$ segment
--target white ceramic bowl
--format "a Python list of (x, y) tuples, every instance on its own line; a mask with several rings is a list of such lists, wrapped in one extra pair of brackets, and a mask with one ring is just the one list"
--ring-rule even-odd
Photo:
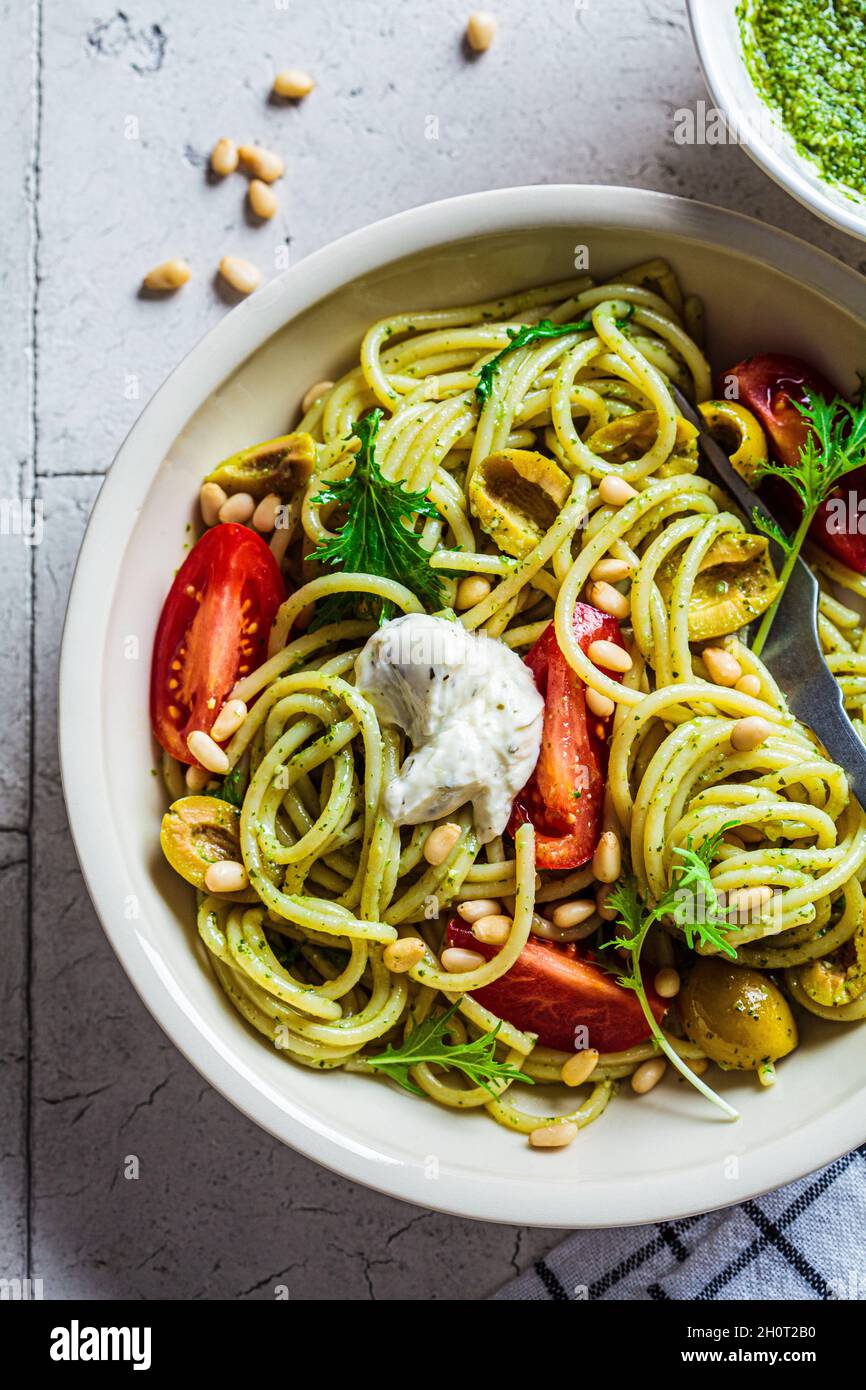
[[(673, 197), (619, 188), (535, 187), (478, 194), (409, 211), (330, 245), (271, 283), (225, 318), (171, 375), (128, 436), (101, 491), (78, 562), (63, 641), (60, 711), (63, 780), (73, 833), (90, 892), (110, 941), (138, 992), (168, 1035), (209, 1081), (257, 1123), (305, 1154), (348, 1177), (422, 1205), (489, 1220), (562, 1227), (615, 1225), (674, 1217), (731, 1203), (812, 1170), (866, 1137), (862, 1090), (866, 1075), (866, 1034), (853, 1028), (806, 1025), (803, 1049), (783, 1065), (776, 1089), (763, 1093), (750, 1077), (724, 1077), (721, 1087), (743, 1112), (741, 1122), (730, 1126), (686, 1086), (669, 1083), (638, 1100), (628, 1092), (565, 1153), (538, 1153), (481, 1114), (455, 1113), (401, 1093), (386, 1082), (336, 1072), (324, 1075), (294, 1066), (247, 1027), (222, 994), (196, 940), (192, 892), (162, 863), (157, 836), (164, 803), (148, 729), (148, 674), (151, 643), (162, 600), (181, 556), (202, 475), (217, 460), (244, 445), (285, 431), (309, 382), (337, 374), (355, 359), (360, 335), (373, 320), (393, 310), (473, 301), (571, 275), (575, 246), (587, 244), (596, 278), (659, 254), (670, 258), (686, 286), (705, 295), (714, 361), (721, 367), (758, 348), (798, 350), (848, 386), (864, 358), (861, 320), (866, 317), (866, 281), (813, 248), (749, 219)], [(140, 658), (129, 659), (131, 635), (139, 639)], [(141, 915), (128, 920), (130, 894)]]
[(736, 11), (739, 0), (687, 0), (693, 35), (706, 82), (716, 107), (723, 111), (740, 134), (740, 142), (757, 164), (801, 203), (829, 223), (861, 239), (866, 239), (866, 198), (844, 191), (821, 178), (815, 165), (799, 153), (794, 142), (757, 93), (745, 63)]

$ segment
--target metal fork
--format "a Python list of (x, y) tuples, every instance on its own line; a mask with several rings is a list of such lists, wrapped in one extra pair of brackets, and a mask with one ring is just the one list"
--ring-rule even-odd
[[(791, 712), (817, 735), (832, 760), (844, 767), (852, 789), (862, 805), (866, 806), (866, 747), (844, 711), (841, 688), (826, 664), (820, 645), (817, 626), (819, 586), (809, 567), (798, 557), (761, 656), (786, 696)], [(700, 453), (723, 488), (736, 499), (749, 522), (755, 509), (770, 518), (767, 508), (735, 470), (723, 450), (708, 431), (701, 415), (676, 387), (671, 388), (680, 413), (698, 428)], [(780, 547), (770, 540), (771, 554), (778, 570), (783, 559)]]

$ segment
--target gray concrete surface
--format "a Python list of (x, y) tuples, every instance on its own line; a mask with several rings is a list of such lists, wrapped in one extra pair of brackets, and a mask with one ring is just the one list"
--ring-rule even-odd
[[(737, 147), (679, 147), (673, 143), (673, 113), (705, 96), (680, 0), (490, 0), (501, 22), (495, 47), (473, 60), (461, 45), (467, 0), (130, 0), (121, 12), (94, 0), (0, 0), (2, 261), (0, 272), (5, 427), (0, 438), (0, 489), (8, 503), (40, 497), (46, 522), (42, 544), (30, 547), (9, 523), (0, 537), (0, 671), (5, 733), (0, 769), (0, 889), (4, 905), (0, 989), (0, 1277), (41, 1277), (46, 1298), (271, 1298), (281, 1282), (299, 1299), (482, 1298), (556, 1241), (556, 1233), (476, 1224), (415, 1210), (331, 1176), (259, 1132), (208, 1087), (164, 1038), (129, 986), (95, 921), (66, 830), (55, 747), (56, 670), (62, 617), (74, 559), (99, 482), (132, 421), (171, 368), (228, 309), (212, 278), (219, 256), (232, 249), (271, 272), (352, 228), (422, 201), (492, 186), (567, 181), (628, 184), (704, 198), (784, 226), (864, 270), (865, 248), (819, 223), (765, 179)], [(272, 145), (287, 158), (278, 218), (259, 228), (244, 216), (242, 181), (207, 182), (206, 152), (223, 133)], [(186, 255), (195, 267), (192, 283), (167, 303), (137, 297), (141, 272), (170, 253)], [(271, 74), (287, 64), (307, 67), (319, 82), (314, 95), (299, 107), (268, 103)]]

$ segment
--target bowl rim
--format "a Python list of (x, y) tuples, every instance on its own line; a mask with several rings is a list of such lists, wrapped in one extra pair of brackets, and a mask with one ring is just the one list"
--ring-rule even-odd
[[(415, 207), (344, 236), (288, 269), (214, 326), (172, 372), (142, 412), (120, 448), (97, 496), (75, 567), (63, 630), (59, 683), (59, 733), (61, 777), (72, 836), (88, 891), (108, 940), (136, 991), (168, 1037), (214, 1088), (263, 1129), (321, 1165), (359, 1183), (426, 1208), (482, 1220), (549, 1227), (574, 1227), (575, 1212), (562, 1212), (561, 1194), (546, 1186), (542, 1174), (532, 1183), (482, 1172), (445, 1171), (434, 1185), (425, 1180), (423, 1170), (388, 1152), (387, 1135), (375, 1152), (309, 1114), (249, 1070), (230, 1045), (179, 998), (151, 945), (112, 909), (128, 891), (114, 825), (102, 743), (104, 652), (116, 581), (138, 514), (158, 468), (188, 420), (246, 358), (299, 313), (361, 276), (421, 252), (471, 238), (566, 226), (594, 226), (663, 234), (678, 243), (690, 241), (777, 266), (844, 310), (866, 319), (866, 279), (825, 253), (780, 230), (743, 215), (671, 195), (614, 186), (544, 185), (476, 193)], [(682, 1217), (731, 1204), (730, 1186), (721, 1175), (721, 1164), (698, 1163), (687, 1172), (649, 1173), (638, 1182), (616, 1184), (614, 1201), (585, 1203), (580, 1225), (607, 1227)], [(780, 1135), (750, 1153), (748, 1188), (737, 1192), (738, 1203), (810, 1172), (864, 1141), (866, 1126), (856, 1095), (799, 1131), (796, 1147)]]
[[(861, 240), (866, 240), (866, 201), (852, 202), (850, 209), (815, 187), (802, 170), (811, 167), (808, 160), (793, 149), (787, 152), (777, 148), (760, 133), (760, 128), (751, 122), (736, 120), (747, 110), (734, 93), (730, 77), (712, 39), (714, 29), (726, 22), (730, 9), (723, 16), (720, 0), (686, 0), (691, 32), (705, 81), (716, 106), (732, 118), (738, 130), (743, 130), (739, 142), (754, 162), (780, 186), (811, 212), (829, 224)], [(770, 111), (753, 85), (755, 102)]]

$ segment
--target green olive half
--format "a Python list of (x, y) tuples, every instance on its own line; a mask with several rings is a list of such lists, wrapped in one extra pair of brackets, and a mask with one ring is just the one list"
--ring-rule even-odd
[(797, 1046), (798, 1034), (795, 1019), (786, 998), (769, 977), (761, 972), (716, 958), (701, 958), (694, 966), (679, 996), (679, 1008), (685, 1030), (690, 1040), (703, 1049), (708, 1057), (725, 1068), (755, 1070), (765, 1061), (774, 1061), (788, 1054)]
[(222, 860), (240, 860), (239, 828), (240, 814), (237, 808), (227, 802), (211, 796), (187, 796), (173, 803), (163, 818), (160, 836), (161, 846), (168, 861), (177, 873), (200, 890), (205, 891), (205, 875), (210, 865)]
[(258, 499), (275, 492), (282, 497), (290, 497), (305, 486), (314, 468), (316, 460), (316, 444), (308, 433), (293, 433), (245, 449), (222, 461), (206, 478), (205, 482), (215, 482), (230, 492), (243, 490)]

